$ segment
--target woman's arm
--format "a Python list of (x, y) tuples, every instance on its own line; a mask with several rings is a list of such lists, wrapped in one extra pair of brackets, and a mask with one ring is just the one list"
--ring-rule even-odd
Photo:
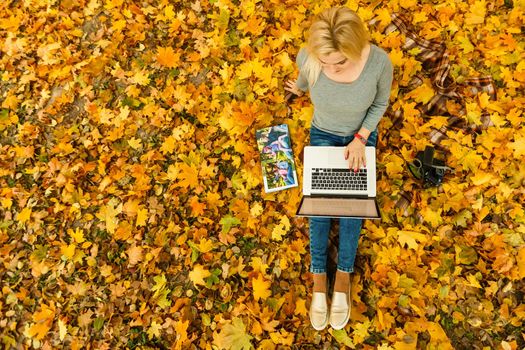
[(393, 67), (391, 62), (387, 57), (379, 79), (377, 85), (377, 93), (372, 103), (367, 112), (362, 124), (362, 131), (368, 130), (372, 131), (376, 129), (379, 122), (388, 107), (393, 77)]

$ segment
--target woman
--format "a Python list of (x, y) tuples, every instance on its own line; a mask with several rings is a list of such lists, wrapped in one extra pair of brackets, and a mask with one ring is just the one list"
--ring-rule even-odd
[[(365, 164), (365, 146), (375, 146), (377, 138), (377, 126), (388, 105), (393, 73), (392, 65), (387, 55), (383, 50), (369, 42), (369, 36), (364, 24), (356, 13), (345, 7), (329, 8), (315, 17), (310, 29), (306, 47), (299, 51), (297, 59), (299, 74), (297, 81), (290, 80), (286, 84), (286, 90), (299, 96), (309, 90), (314, 109), (310, 135), (310, 144), (314, 146), (346, 146), (344, 154), (349, 163), (349, 168), (356, 171)], [(353, 271), (359, 236), (362, 224), (362, 219), (341, 219), (339, 223), (339, 240), (338, 261), (331, 306), (328, 311), (326, 267), (327, 250), (331, 219), (327, 218), (310, 218), (310, 249), (312, 260), (310, 270), (313, 274), (313, 295), (310, 310), (310, 319), (313, 327), (318, 330), (324, 329), (329, 322), (334, 329), (343, 329), (350, 318), (351, 306), (351, 290), (350, 275)]]

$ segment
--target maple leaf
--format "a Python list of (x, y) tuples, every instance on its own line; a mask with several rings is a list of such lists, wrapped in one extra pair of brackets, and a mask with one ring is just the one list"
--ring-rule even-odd
[(213, 340), (213, 344), (216, 345), (219, 349), (230, 350), (249, 350), (253, 348), (251, 341), (253, 337), (246, 333), (246, 327), (243, 322), (241, 318), (234, 317), (232, 322), (224, 325), (219, 333), (214, 333)]
[(160, 333), (162, 329), (162, 325), (158, 323), (155, 321), (153, 321), (148, 329), (147, 333), (148, 335), (148, 339), (152, 340), (151, 339), (160, 337)]
[(106, 228), (109, 233), (114, 233), (118, 225), (118, 220), (117, 216), (122, 210), (122, 203), (118, 204), (118, 199), (114, 198), (109, 201), (109, 203), (101, 207), (99, 211), (96, 215), (99, 219), (105, 222)]
[(513, 142), (510, 142), (509, 145), (514, 151), (513, 153), (516, 159), (517, 158), (518, 159), (523, 157), (524, 155), (525, 157), (525, 136), (523, 132), (519, 135), (516, 135)]
[(29, 220), (32, 212), (32, 209), (27, 207), (23, 209), (18, 213), (16, 218), (18, 222), (22, 223), (23, 224)]
[(266, 280), (260, 273), (256, 278), (252, 279), (252, 283), (254, 299), (257, 301), (257, 300), (261, 299), (265, 300), (267, 298), (271, 295), (271, 291), (269, 289), (271, 285), (271, 282)]
[(182, 350), (182, 347), (184, 343), (188, 340), (187, 331), (189, 325), (189, 321), (187, 319), (186, 321), (178, 320), (175, 324), (175, 333), (177, 334), (176, 341), (174, 348), (176, 350)]
[(145, 226), (148, 218), (148, 209), (144, 208), (141, 208), (137, 210), (136, 226)]
[(202, 265), (198, 264), (196, 264), (191, 272), (189, 272), (189, 279), (193, 282), (195, 286), (200, 285), (206, 285), (204, 279), (210, 276), (211, 276), (211, 272), (203, 267)]
[(169, 68), (174, 68), (178, 66), (179, 65), (180, 57), (180, 53), (175, 53), (172, 47), (168, 47), (164, 48), (162, 47), (158, 47), (157, 50), (157, 62), (162, 66)]
[(362, 323), (358, 323), (354, 326), (353, 339), (354, 343), (358, 344), (363, 342), (368, 336), (371, 323), (370, 321), (366, 321)]
[(128, 256), (128, 260), (130, 265), (135, 265), (142, 261), (143, 257), (143, 248), (134, 244), (128, 248), (126, 252)]
[(409, 247), (408, 248), (416, 250), (418, 246), (418, 241), (421, 242), (426, 242), (427, 240), (426, 236), (418, 232), (401, 230), (397, 232), (398, 234), (398, 238), (401, 245), (402, 246), (406, 245)]
[(44, 338), (47, 333), (51, 328), (55, 314), (55, 308), (53, 302), (49, 306), (45, 304), (41, 304), (40, 311), (35, 312), (32, 317), (34, 324), (28, 329), (27, 333), (29, 337), (33, 337), (40, 340)]
[(482, 24), (484, 23), (486, 12), (486, 1), (484, 0), (478, 0), (480, 1), (475, 1), (474, 4), (470, 5), (469, 7), (470, 11), (466, 14), (465, 19), (465, 23), (469, 25)]
[(233, 217), (230, 215), (226, 215), (221, 219), (219, 223), (222, 225), (222, 232), (224, 233), (228, 233), (233, 226), (236, 226), (240, 224), (241, 223), (240, 220), (235, 217)]
[(424, 104), (428, 103), (435, 94), (434, 90), (432, 88), (430, 83), (425, 82), (405, 95), (406, 100), (407, 99), (412, 98), (414, 101), (419, 102)]
[(177, 176), (179, 180), (176, 185), (186, 188), (188, 187), (193, 188), (197, 187), (199, 184), (198, 170), (194, 166), (190, 166), (184, 163), (180, 163), (180, 170)]

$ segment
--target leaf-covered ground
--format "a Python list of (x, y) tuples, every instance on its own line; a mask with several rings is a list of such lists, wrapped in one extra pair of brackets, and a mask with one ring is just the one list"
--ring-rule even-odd
[[(281, 122), (289, 124), (300, 178), (302, 148), (307, 142), (312, 109), (307, 96), (285, 104), (283, 82), (297, 74), (294, 62), (312, 14), (342, 2), (326, 0), (208, 0), (196, 1), (140, 0), (5, 0), (0, 3), (0, 339), (3, 348), (82, 349), (339, 349), (524, 349), (525, 287), (525, 132), (523, 120), (525, 71), (524, 0), (510, 0), (346, 2), (369, 24), (373, 41), (389, 53), (396, 69), (389, 113), (381, 122), (378, 149), (378, 189), (384, 220), (365, 223), (354, 278), (352, 320), (345, 330), (315, 332), (309, 323), (307, 311), (311, 291), (307, 220), (293, 217), (300, 197), (300, 188), (265, 196), (261, 182), (261, 171), (254, 130)], [(393, 14), (403, 14), (416, 36), (445, 45), (450, 61), (449, 77), (459, 86), (472, 77), (492, 76), (496, 94), (464, 91), (438, 115), (427, 115), (424, 107), (438, 91), (416, 49), (405, 49), (406, 34), (399, 30), (388, 30)], [(455, 171), (441, 187), (424, 189), (408, 172), (405, 164), (430, 142), (432, 130), (445, 130), (438, 145)], [(456, 117), (466, 127), (451, 127), (449, 118)], [(413, 77), (421, 77), (418, 87), (412, 86)]]

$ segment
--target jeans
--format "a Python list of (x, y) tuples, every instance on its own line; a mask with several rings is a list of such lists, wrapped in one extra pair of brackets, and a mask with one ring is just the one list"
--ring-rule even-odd
[[(342, 219), (339, 219), (339, 243), (337, 269), (349, 273), (353, 272), (359, 237), (362, 225), (362, 219)], [(331, 218), (310, 218), (310, 242), (311, 264), (310, 272), (315, 273), (326, 273), (327, 252), (331, 222)], [(312, 126), (310, 132), (310, 145), (315, 146), (346, 146), (354, 139), (354, 135), (346, 136), (338, 136), (318, 129)], [(376, 146), (377, 140), (377, 130), (374, 130), (370, 135), (367, 142), (367, 146)]]

